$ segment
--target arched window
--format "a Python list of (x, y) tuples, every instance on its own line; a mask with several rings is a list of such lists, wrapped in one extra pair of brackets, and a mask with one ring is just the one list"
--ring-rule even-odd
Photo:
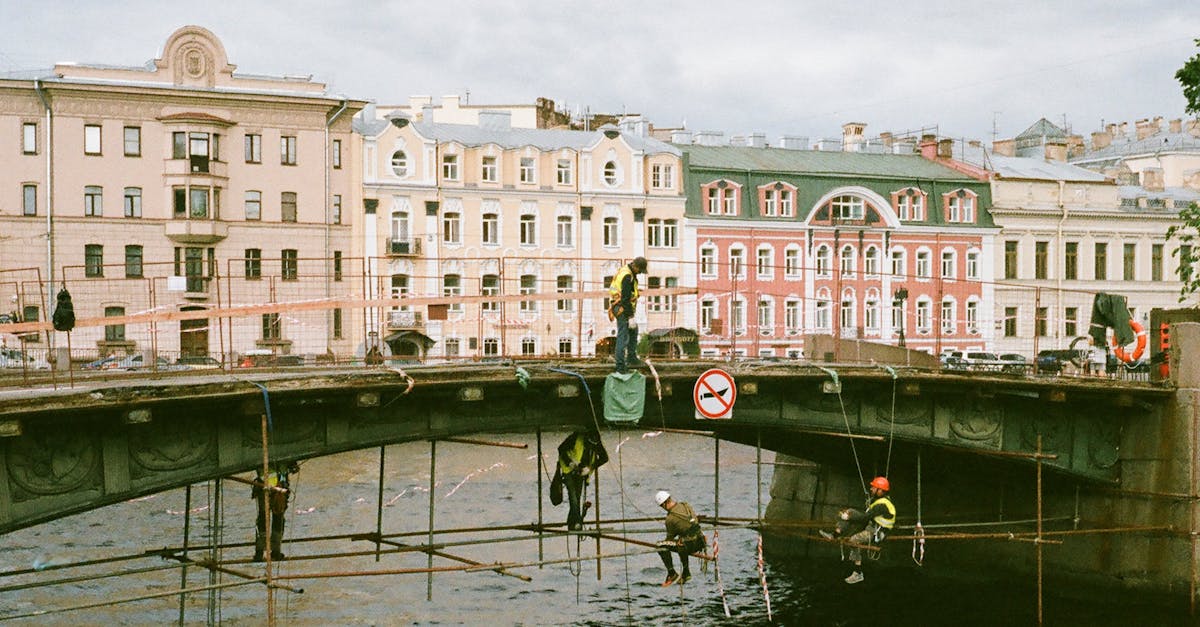
[(869, 246), (866, 250), (864, 256), (864, 274), (871, 276), (875, 276), (879, 274), (879, 249), (874, 246)]
[(391, 169), (395, 176), (403, 178), (407, 176), (408, 172), (407, 167), (408, 167), (407, 154), (402, 150), (396, 150), (391, 157)]
[(854, 275), (856, 268), (856, 261), (854, 247), (847, 245), (841, 249), (840, 256), (840, 272), (844, 277), (848, 277)]
[(817, 248), (815, 256), (815, 269), (817, 277), (826, 277), (831, 276), (831, 250), (827, 245), (822, 245)]

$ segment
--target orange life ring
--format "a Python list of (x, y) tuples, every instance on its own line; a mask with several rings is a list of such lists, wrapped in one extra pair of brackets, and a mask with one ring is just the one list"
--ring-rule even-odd
[(1126, 347), (1118, 345), (1115, 334), (1111, 341), (1114, 355), (1123, 362), (1127, 364), (1139, 361), (1146, 349), (1148, 337), (1147, 333), (1143, 325), (1135, 320), (1130, 320), (1130, 326), (1136, 336), (1136, 343), (1135, 347), (1131, 353), (1126, 351)]

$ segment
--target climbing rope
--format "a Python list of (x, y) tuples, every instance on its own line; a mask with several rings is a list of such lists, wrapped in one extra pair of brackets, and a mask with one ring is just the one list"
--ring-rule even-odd
[(891, 409), (889, 423), (888, 450), (886, 460), (884, 476), (887, 477), (890, 473), (890, 461), (894, 439), (895, 417), (895, 412), (897, 385), (897, 375), (894, 369), (890, 366), (881, 366), (891, 374), (893, 382), (891, 402)]
[[(631, 595), (629, 579), (629, 562), (627, 552), (623, 559), (624, 565), (625, 598), (627, 613), (627, 620), (631, 625), (633, 620), (631, 606)], [(618, 443), (616, 452), (618, 456), (618, 483), (623, 486), (623, 465), (621, 449), (621, 444), (623, 444), (623, 431), (618, 426)], [(625, 499), (622, 491), (622, 498), (620, 498), (622, 523), (621, 521), (622, 537), (628, 536), (627, 523), (627, 519), (625, 505)]]
[(645, 361), (651, 372), (655, 382), (655, 388), (660, 416), (660, 423), (662, 428), (666, 429), (665, 420), (665, 415), (663, 407), (663, 397), (662, 388), (659, 376), (656, 369), (650, 359), (648, 357)]
[(837, 373), (834, 370), (820, 366), (815, 367), (830, 375), (837, 391), (837, 395), (848, 438), (851, 448), (857, 471), (860, 478), (860, 485), (864, 494), (868, 494), (866, 483), (854, 440), (854, 435), (851, 428), (841, 392), (841, 388)]
[(914, 531), (912, 558), (917, 565), (922, 566), (925, 553), (925, 534), (921, 519), (922, 519), (922, 470), (920, 449), (918, 450), (917, 457), (917, 519)]

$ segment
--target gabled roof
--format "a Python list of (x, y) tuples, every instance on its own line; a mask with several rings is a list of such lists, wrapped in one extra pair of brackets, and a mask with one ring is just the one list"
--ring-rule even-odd
[(802, 174), (837, 174), (914, 179), (954, 180), (968, 182), (977, 181), (955, 170), (917, 155), (903, 155), (830, 151), (792, 150), (793, 149), (687, 145), (680, 148), (690, 157), (689, 167), (736, 170), (750, 170)]

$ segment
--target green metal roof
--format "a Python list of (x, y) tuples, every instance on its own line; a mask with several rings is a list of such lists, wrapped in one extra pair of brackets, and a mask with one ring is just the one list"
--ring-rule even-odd
[(795, 150), (789, 149), (722, 146), (677, 145), (689, 158), (689, 167), (731, 170), (744, 170), (807, 174), (838, 174), (864, 176), (970, 181), (976, 181), (957, 171), (917, 155), (904, 155), (831, 151)]

